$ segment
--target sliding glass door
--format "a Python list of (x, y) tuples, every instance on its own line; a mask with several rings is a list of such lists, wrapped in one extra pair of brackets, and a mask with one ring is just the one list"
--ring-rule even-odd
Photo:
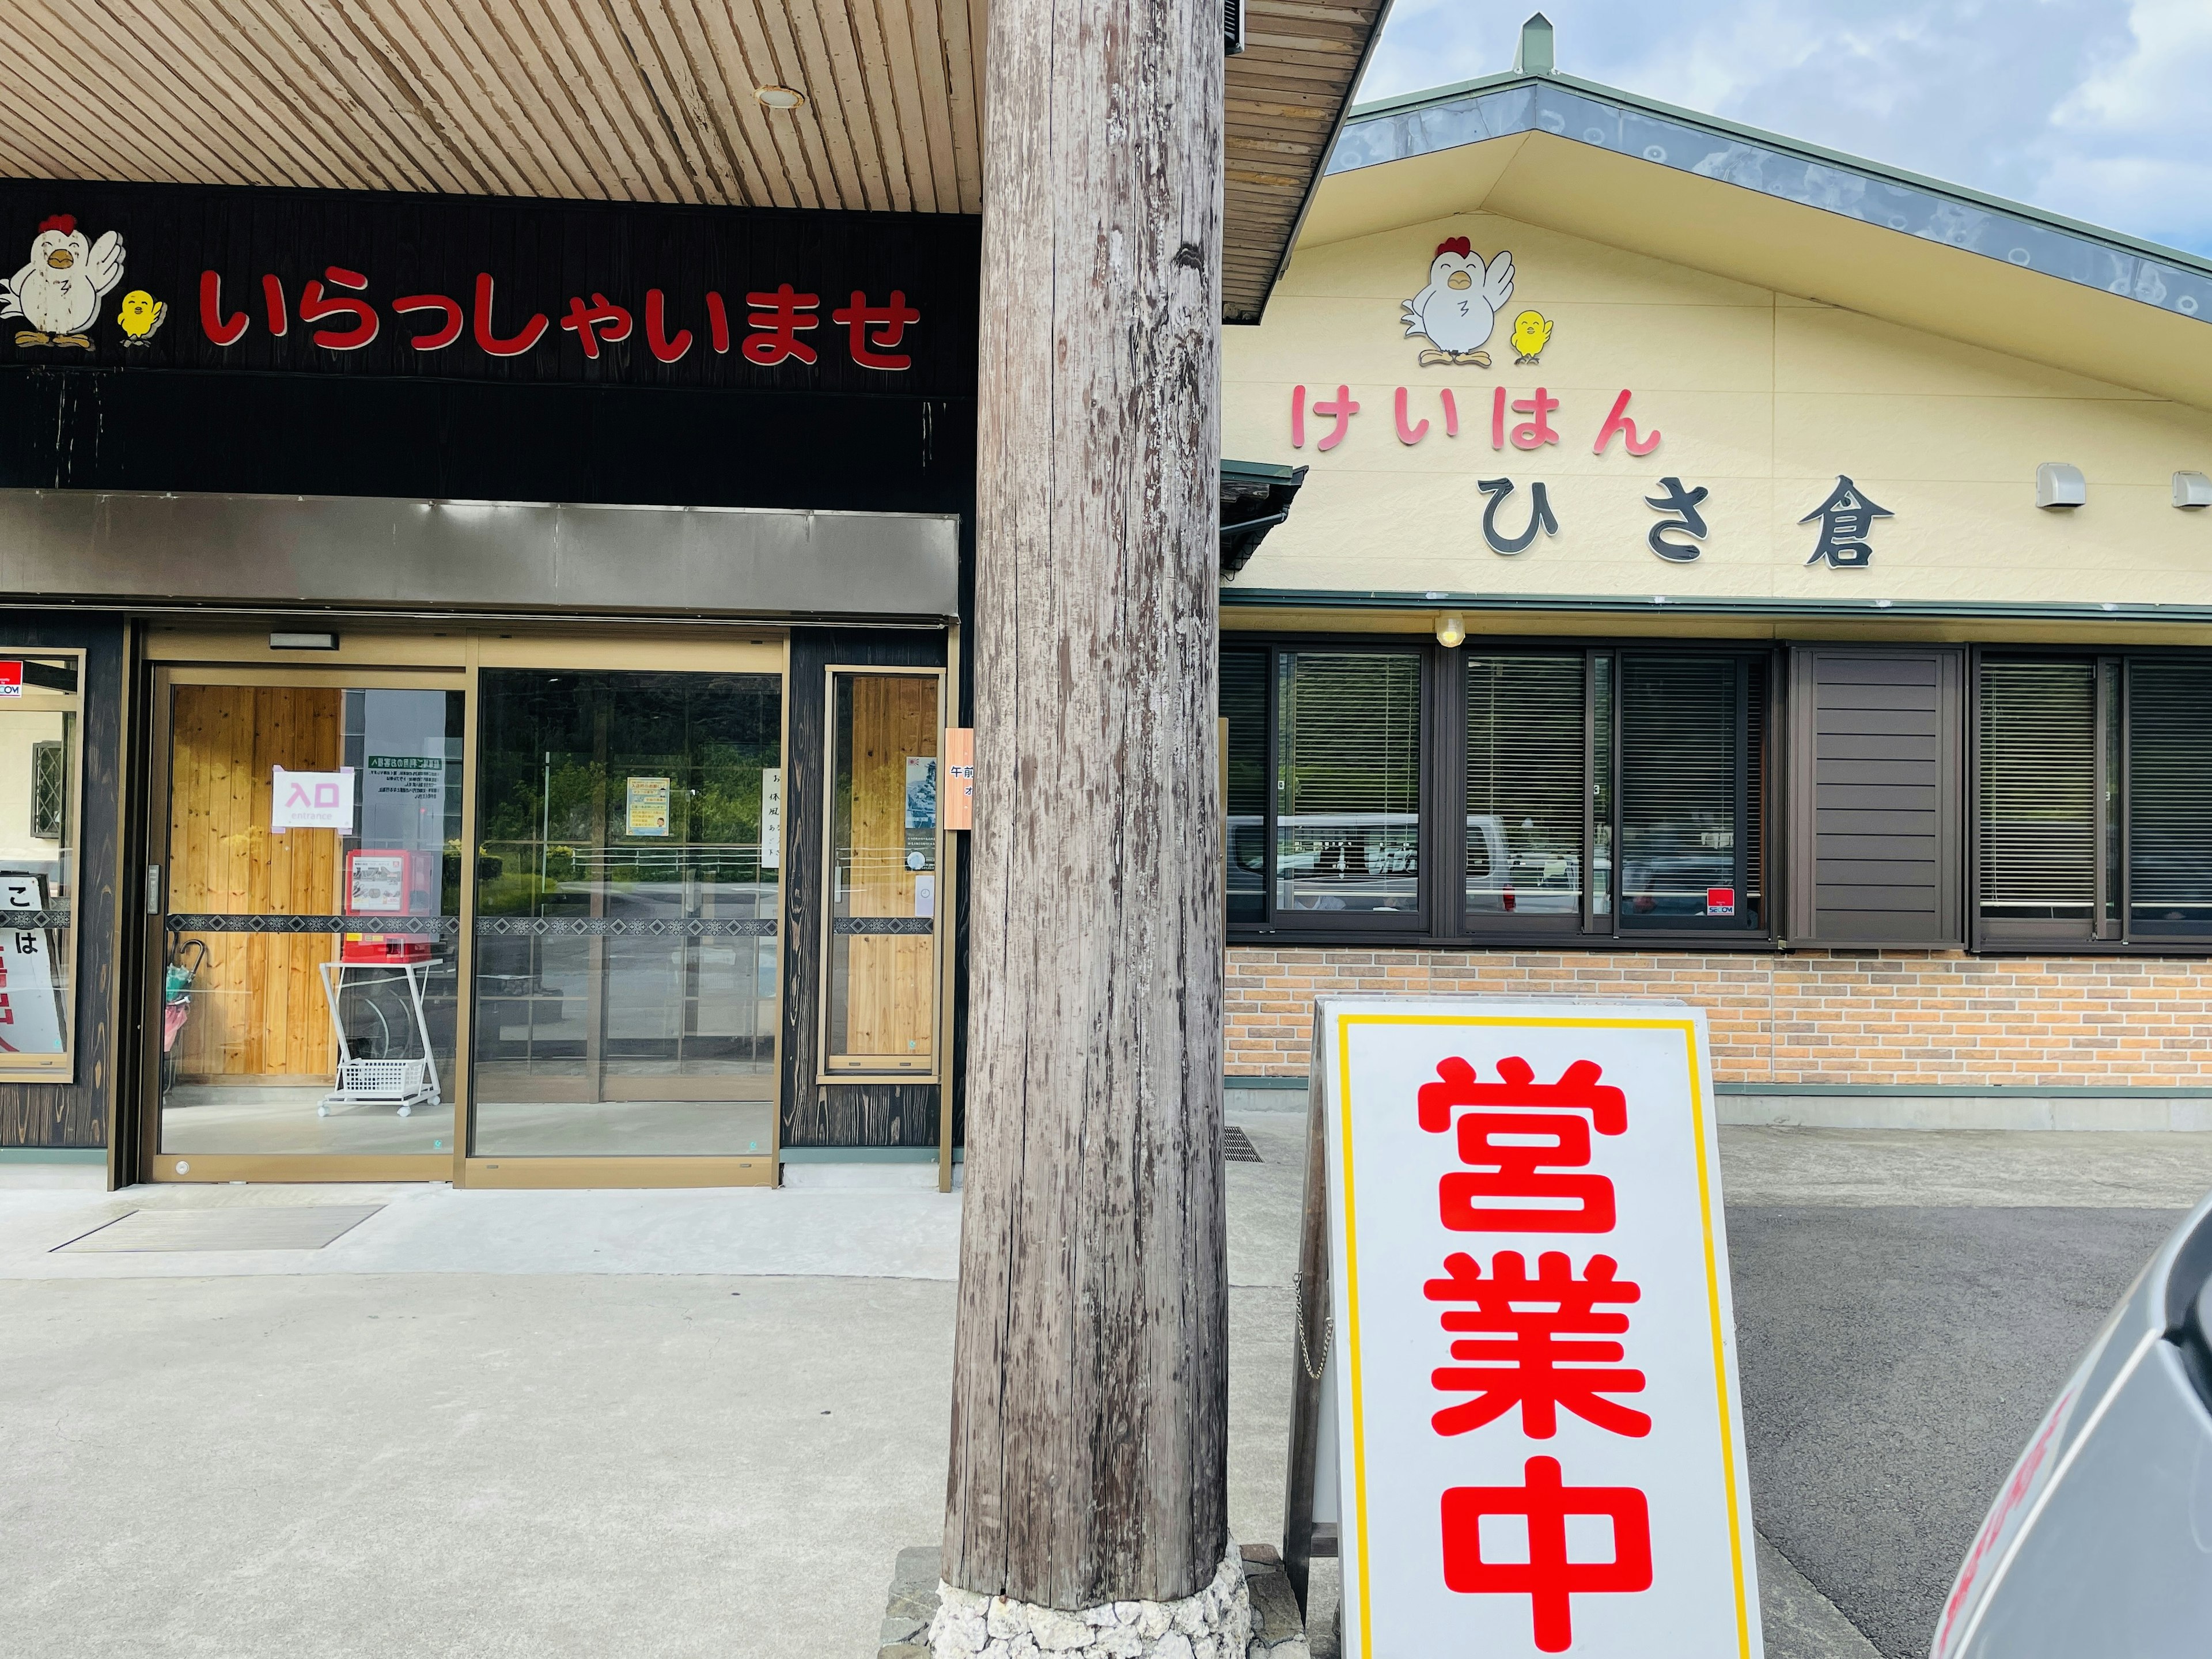
[(479, 780), (476, 901), (475, 1156), (481, 1159), (771, 1157), (777, 1098), (783, 711), (780, 674), (483, 669), (479, 675)]

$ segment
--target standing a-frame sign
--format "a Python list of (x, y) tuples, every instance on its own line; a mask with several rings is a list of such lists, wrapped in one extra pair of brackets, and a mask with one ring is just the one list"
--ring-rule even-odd
[(1345, 1659), (1415, 1653), (1576, 1654), (1613, 1659), (1757, 1659), (1761, 1641), (1705, 1016), (1680, 1004), (1330, 998), (1318, 1003), (1286, 1555), (1301, 1591), (1318, 1528), (1334, 1522), (1343, 1562)]

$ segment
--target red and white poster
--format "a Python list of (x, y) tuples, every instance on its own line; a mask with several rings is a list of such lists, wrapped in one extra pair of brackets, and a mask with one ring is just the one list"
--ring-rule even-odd
[(1703, 1012), (1678, 1004), (1323, 999), (1316, 1012), (1316, 1068), (1326, 1127), (1334, 1331), (1327, 1401), (1344, 1576), (1346, 1659), (1414, 1654), (1575, 1655), (1606, 1659), (1754, 1659), (1762, 1650), (1708, 1050)]

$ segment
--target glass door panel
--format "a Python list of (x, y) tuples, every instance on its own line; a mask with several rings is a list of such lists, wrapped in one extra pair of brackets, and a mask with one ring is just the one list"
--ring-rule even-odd
[(176, 684), (170, 686), (167, 826), (158, 1150), (162, 1155), (452, 1156), (464, 697), (459, 691), (312, 685)]
[(769, 1151), (776, 1103), (782, 700), (777, 675), (484, 669), (480, 675), (480, 794), (477, 887), (474, 1152), (506, 1157), (727, 1156)]
[(937, 799), (940, 681), (939, 675), (832, 670), (830, 678), (829, 937), (825, 976), (825, 1064), (830, 1072), (934, 1075), (937, 1016), (939, 854)]

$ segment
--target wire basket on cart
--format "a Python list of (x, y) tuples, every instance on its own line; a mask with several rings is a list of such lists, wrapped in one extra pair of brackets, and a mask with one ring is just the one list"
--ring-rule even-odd
[[(327, 1116), (332, 1107), (394, 1107), (399, 1117), (408, 1117), (417, 1104), (442, 1105), (441, 1088), (423, 1006), (423, 981), (429, 973), (442, 965), (436, 958), (422, 959), (410, 956), (397, 957), (389, 963), (342, 959), (319, 964), (339, 1055), (335, 1087), (318, 1105), (318, 1115)], [(357, 1057), (340, 1005), (340, 993), (349, 969), (383, 971), (374, 983), (404, 983), (412, 1018), (412, 1033), (422, 1053), (411, 1057)], [(371, 1006), (388, 1044), (392, 1037), (383, 1012)]]
[(345, 1060), (341, 1062), (333, 1094), (319, 1106), (319, 1115), (325, 1116), (333, 1100), (353, 1105), (396, 1105), (398, 1116), (408, 1117), (416, 1104), (439, 1103), (440, 1092), (432, 1061), (426, 1058)]

